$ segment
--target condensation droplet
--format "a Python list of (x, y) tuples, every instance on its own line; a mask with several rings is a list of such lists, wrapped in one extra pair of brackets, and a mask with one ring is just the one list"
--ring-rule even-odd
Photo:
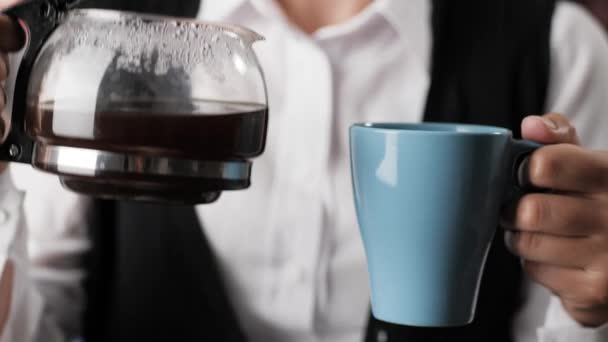
[(235, 37), (234, 33), (215, 26), (202, 23), (170, 21), (147, 21), (127, 15), (113, 20), (93, 21), (85, 17), (80, 18), (75, 13), (71, 18), (58, 28), (58, 36), (73, 37), (57, 41), (60, 53), (67, 54), (76, 47), (91, 46), (111, 51), (116, 54), (117, 68), (133, 72), (149, 71), (159, 75), (165, 74), (173, 68), (183, 69), (186, 73), (190, 73), (196, 68), (202, 68), (209, 76), (221, 81), (226, 78), (225, 72), (230, 72), (231, 68), (225, 67), (232, 64), (234, 54), (245, 56), (245, 49)]

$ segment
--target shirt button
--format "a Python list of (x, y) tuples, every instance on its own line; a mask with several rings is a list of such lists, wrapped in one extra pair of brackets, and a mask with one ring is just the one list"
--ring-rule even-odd
[(7, 222), (8, 220), (10, 215), (9, 214), (6, 210), (2, 209), (0, 209), (0, 224), (3, 224)]

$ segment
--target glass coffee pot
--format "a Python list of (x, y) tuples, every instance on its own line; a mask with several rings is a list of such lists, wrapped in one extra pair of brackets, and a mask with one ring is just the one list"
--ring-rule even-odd
[(35, 168), (58, 175), (65, 187), (79, 193), (101, 197), (203, 203), (215, 201), (222, 191), (244, 189), (250, 185), (251, 159), (262, 154), (265, 145), (268, 111), (266, 87), (263, 73), (251, 45), (263, 37), (245, 28), (183, 19), (104, 10), (75, 10), (75, 0), (33, 0), (4, 11), (24, 28), (26, 45), (16, 79), (7, 83), (7, 110), (10, 114), (10, 127), (0, 148), (0, 160), (33, 164)]

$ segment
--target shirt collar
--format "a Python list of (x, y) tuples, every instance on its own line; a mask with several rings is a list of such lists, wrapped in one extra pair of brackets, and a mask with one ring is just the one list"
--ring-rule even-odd
[[(431, 8), (431, 0), (375, 0), (372, 5), (377, 12), (385, 18), (396, 32), (400, 38), (404, 40), (412, 48), (416, 49), (424, 54), (430, 52), (431, 36), (430, 24)], [(201, 10), (205, 17), (220, 21), (226, 19), (248, 5), (253, 9), (262, 14), (278, 17), (283, 17), (273, 0), (214, 0), (210, 1), (204, 1)], [(427, 58), (430, 56), (424, 55), (423, 57)]]
[(222, 20), (226, 18), (244, 4), (248, 0), (222, 0), (220, 1), (217, 0), (213, 1), (202, 1), (199, 11), (198, 17), (213, 18), (216, 20)]
[(202, 1), (202, 5), (199, 11), (199, 18), (203, 16), (214, 19), (214, 21), (220, 21), (228, 18), (247, 6), (251, 6), (251, 8), (256, 10), (261, 13), (265, 13), (269, 11), (278, 11), (277, 5), (272, 2), (275, 0), (214, 0), (212, 1)]
[(375, 0), (381, 2), (379, 9), (387, 20), (402, 39), (408, 43), (411, 47), (418, 50), (423, 55), (424, 59), (429, 58), (429, 54), (432, 41), (431, 22), (431, 0)]
[[(407, 35), (412, 26), (428, 25), (430, 13), (430, 0), (375, 0), (381, 12), (391, 23), (400, 34)], [(272, 2), (275, 0), (224, 0), (220, 1), (204, 1), (200, 11), (205, 11), (206, 15), (220, 20), (228, 17), (237, 11), (243, 6), (249, 3), (258, 9), (269, 9), (276, 10), (275, 6)], [(424, 16), (419, 14), (424, 12)]]

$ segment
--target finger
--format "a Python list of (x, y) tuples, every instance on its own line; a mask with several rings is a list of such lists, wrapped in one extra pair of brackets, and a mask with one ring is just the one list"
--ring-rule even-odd
[(0, 15), (0, 50), (10, 52), (19, 50), (23, 45), (25, 41), (25, 35), (22, 28), (12, 19), (4, 15)]
[(540, 117), (542, 116), (530, 116), (525, 118), (522, 122), (521, 128), (524, 139), (528, 139), (542, 143), (562, 143), (579, 144), (579, 140), (574, 126), (562, 114), (551, 113)]
[(507, 231), (505, 234), (505, 242), (509, 250), (514, 254), (530, 261), (557, 266), (573, 268), (585, 268), (593, 262), (595, 253), (597, 255), (596, 241), (589, 238), (571, 238), (537, 233), (513, 231)]
[(6, 80), (8, 76), (9, 70), (9, 64), (8, 55), (5, 53), (0, 53), (0, 82)]
[(537, 187), (567, 192), (590, 193), (598, 193), (608, 191), (608, 154), (600, 152), (589, 151), (575, 145), (565, 144), (554, 145), (546, 146), (534, 152), (530, 157), (528, 162), (524, 167), (528, 170), (524, 173), (528, 178), (526, 181)]
[(602, 222), (608, 222), (608, 213), (597, 200), (588, 198), (553, 194), (530, 194), (525, 196), (504, 211), (501, 223), (506, 229), (568, 237), (582, 237), (594, 235), (598, 230)]
[(546, 264), (535, 262), (528, 260), (523, 260), (522, 265), (524, 270), (530, 278), (548, 289), (558, 296), (572, 300), (579, 300), (587, 296), (586, 290), (582, 286), (586, 281), (588, 276), (585, 271), (581, 269), (569, 268)]
[(596, 321), (598, 316), (606, 317), (605, 315), (601, 315), (608, 305), (608, 281), (605, 274), (601, 273), (593, 273), (578, 269), (566, 268), (533, 262), (525, 260), (523, 263), (523, 267), (527, 274), (535, 281), (547, 288), (560, 297), (565, 308), (573, 317), (577, 321), (586, 325), (591, 326), (605, 323)]

